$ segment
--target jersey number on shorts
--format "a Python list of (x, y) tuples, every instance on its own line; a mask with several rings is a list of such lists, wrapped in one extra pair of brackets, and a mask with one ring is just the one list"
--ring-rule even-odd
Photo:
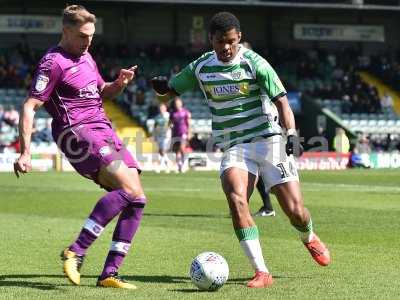
[(294, 167), (290, 161), (289, 164), (289, 173), (286, 169), (283, 163), (276, 164), (278, 165), (276, 166), (280, 169), (281, 173), (281, 177), (282, 179), (285, 178), (292, 176), (296, 176), (296, 171)]

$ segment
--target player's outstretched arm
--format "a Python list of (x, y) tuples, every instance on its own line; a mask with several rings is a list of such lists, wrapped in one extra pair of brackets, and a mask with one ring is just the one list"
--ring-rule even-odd
[(279, 115), (279, 119), (282, 127), (286, 129), (287, 139), (286, 147), (286, 151), (287, 155), (301, 156), (303, 152), (303, 147), (300, 142), (299, 138), (296, 131), (294, 114), (293, 113), (288, 102), (287, 95), (279, 98), (273, 103), (276, 105)]
[(128, 69), (121, 69), (118, 78), (113, 82), (109, 82), (105, 83), (101, 91), (101, 94), (103, 98), (110, 98), (110, 99), (114, 98), (120, 94), (124, 89), (135, 77), (135, 73), (137, 69), (136, 65)]
[(24, 103), (22, 108), (20, 121), (19, 124), (19, 130), (20, 152), (20, 156), (14, 165), (14, 171), (17, 177), (19, 177), (19, 172), (24, 173), (28, 173), (31, 169), (31, 160), (30, 147), (35, 111), (37, 109), (43, 105), (43, 101), (33, 98), (28, 98)]

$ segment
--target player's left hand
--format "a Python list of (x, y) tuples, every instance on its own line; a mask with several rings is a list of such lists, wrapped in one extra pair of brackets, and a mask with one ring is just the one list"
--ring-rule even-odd
[(287, 136), (286, 149), (286, 154), (289, 155), (294, 155), (295, 157), (299, 157), (303, 154), (304, 150), (304, 149), (300, 142), (300, 138), (296, 135), (289, 135)]
[(124, 87), (135, 78), (135, 73), (137, 69), (137, 65), (134, 66), (128, 69), (122, 69), (120, 70), (118, 78), (116, 79), (116, 83), (122, 87)]

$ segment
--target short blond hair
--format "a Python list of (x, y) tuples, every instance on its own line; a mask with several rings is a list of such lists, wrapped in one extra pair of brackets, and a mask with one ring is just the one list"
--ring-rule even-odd
[(84, 24), (89, 22), (92, 23), (96, 23), (96, 16), (88, 11), (86, 8), (81, 5), (69, 5), (63, 10), (62, 15), (62, 21), (63, 25), (70, 25), (72, 26)]

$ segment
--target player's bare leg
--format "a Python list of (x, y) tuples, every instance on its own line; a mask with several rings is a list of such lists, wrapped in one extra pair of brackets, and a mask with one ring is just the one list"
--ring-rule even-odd
[(181, 141), (177, 144), (175, 146), (176, 162), (179, 174), (180, 173), (184, 172), (183, 171), (184, 157), (186, 145), (182, 138)]
[(322, 266), (327, 266), (330, 262), (330, 254), (328, 249), (319, 239), (317, 235), (313, 232), (312, 221), (309, 211), (305, 208), (300, 188), (299, 182), (295, 181), (292, 181), (280, 184), (273, 187), (272, 190), (276, 195), (280, 205), (283, 210), (288, 217), (291, 223), (298, 231), (301, 239), (315, 261)]
[(181, 172), (186, 172), (187, 170), (185, 166), (185, 160), (186, 144), (186, 140), (184, 141), (182, 141), (180, 147), (179, 152), (180, 150), (180, 155), (181, 161), (180, 159), (181, 167)]
[(167, 172), (167, 174), (169, 170), (168, 167), (168, 163), (165, 151), (164, 149), (159, 149), (159, 162), (158, 171), (162, 171), (163, 170)]
[(231, 213), (233, 226), (242, 248), (246, 256), (247, 256), (255, 271), (255, 276), (248, 282), (247, 286), (254, 288), (266, 287), (272, 285), (272, 277), (269, 273), (265, 264), (259, 239), (258, 229), (252, 217), (249, 209), (248, 202), (254, 188), (256, 176), (244, 170), (233, 167), (224, 171), (221, 178), (223, 189), (226, 195)]

